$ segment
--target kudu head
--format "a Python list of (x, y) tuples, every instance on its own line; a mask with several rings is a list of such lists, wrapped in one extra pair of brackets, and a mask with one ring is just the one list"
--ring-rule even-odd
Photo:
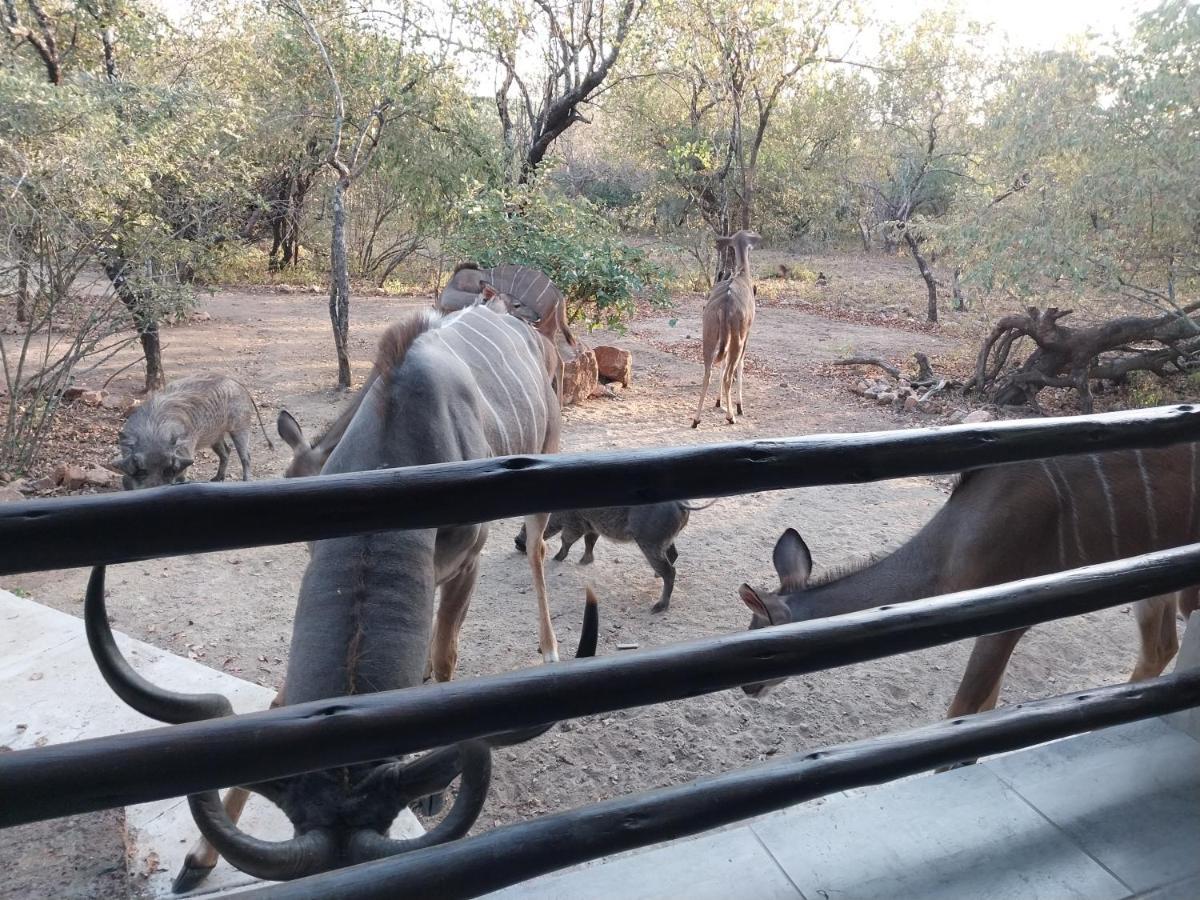
[(498, 313), (512, 315), (534, 326), (541, 322), (541, 315), (532, 305), (527, 304), (507, 293), (498, 292), (491, 284), (480, 281), (480, 298), (479, 303)]
[(308, 441), (301, 426), (291, 413), (282, 409), (277, 418), (277, 432), (284, 441), (293, 451), (293, 457), (284, 474), (285, 478), (313, 476), (318, 475), (336, 444), (326, 447), (319, 442), (315, 446)]
[[(549, 730), (548, 724), (436, 749), (410, 761), (385, 759), (244, 786), (278, 804), (296, 829), (293, 838), (280, 841), (259, 840), (245, 833), (229, 818), (215, 789), (188, 796), (190, 808), (200, 832), (227, 861), (250, 875), (267, 880), (289, 880), (348, 865), (411, 851), (461, 837), (470, 829), (483, 807), (491, 777), (491, 748), (525, 742)], [(146, 716), (174, 724), (232, 715), (230, 701), (218, 694), (194, 695), (172, 692), (152, 684), (134, 671), (117, 647), (107, 619), (104, 596), (105, 567), (95, 567), (88, 584), (84, 616), (89, 645), (104, 679), (123, 701)], [(387, 835), (391, 823), (404, 807), (440, 793), (461, 775), (458, 796), (441, 822), (420, 837), (398, 840)], [(593, 656), (598, 639), (598, 610), (590, 589), (576, 657)]]
[(731, 252), (733, 256), (734, 267), (732, 272), (722, 272), (722, 278), (742, 274), (749, 275), (749, 250), (761, 246), (761, 236), (754, 231), (742, 229), (727, 237), (718, 237), (715, 242), (716, 249), (721, 252), (723, 261), (727, 260), (726, 252)]
[[(798, 532), (789, 527), (779, 539), (773, 551), (773, 563), (781, 583), (777, 592), (757, 590), (744, 582), (739, 589), (739, 598), (752, 611), (751, 630), (802, 620), (803, 616), (798, 616), (796, 610), (807, 586), (812, 568), (811, 553)], [(743, 685), (744, 692), (751, 696), (762, 696), (769, 689), (785, 680), (781, 678), (769, 681)]]

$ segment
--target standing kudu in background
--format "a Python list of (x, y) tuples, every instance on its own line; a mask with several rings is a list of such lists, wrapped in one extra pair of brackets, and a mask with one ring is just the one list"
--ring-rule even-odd
[[(455, 839), (470, 829), (485, 801), (490, 775), (490, 748), (530, 739), (546, 729), (537, 728), (435, 750), (411, 762), (380, 760), (231, 789), (223, 806), (215, 790), (189, 797), (192, 813), (206, 841), (190, 853), (176, 881), (176, 890), (188, 889), (202, 880), (220, 855), (255, 877), (281, 881)], [(452, 315), (418, 314), (394, 326), (383, 336), (375, 371), (322, 471), (334, 474), (558, 450), (560, 416), (539, 337), (521, 322), (481, 306)], [(438, 680), (448, 680), (456, 664), (458, 635), (476, 580), (488, 526), (476, 524), (433, 529), (389, 531), (314, 541), (300, 590), (284, 686), (278, 702), (284, 705), (421, 685), (430, 657)], [(230, 714), (229, 702), (217, 695), (187, 696), (164, 691), (136, 675), (119, 654), (109, 630), (104, 605), (104, 567), (98, 567), (89, 585), (85, 617), (93, 652), (108, 683), (127, 702), (146, 715), (173, 723)], [(443, 821), (422, 837), (398, 842), (388, 837), (389, 826), (404, 806), (442, 792), (461, 773), (463, 785)], [(262, 794), (282, 808), (297, 830), (294, 838), (277, 842), (258, 841), (235, 826), (248, 789)], [(531, 539), (530, 563), (539, 604), (539, 644), (545, 661), (557, 660), (557, 643), (551, 622), (543, 572), (545, 513), (525, 519)], [(589, 597), (577, 655), (594, 654), (598, 627), (594, 598)], [(435, 621), (434, 596), (440, 587)]]
[[(1200, 539), (1200, 517), (1196, 512), (1199, 445), (1191, 443), (1166, 448), (1112, 452), (1003, 465), (964, 473), (947, 503), (918, 533), (891, 554), (853, 570), (810, 582), (811, 556), (799, 534), (790, 528), (778, 541), (772, 558), (781, 583), (778, 592), (757, 591), (743, 583), (740, 598), (754, 613), (750, 628), (821, 618), (1003, 583), (1184, 545)], [(948, 713), (951, 718), (994, 708), (1008, 661), (1026, 628), (977, 638), (964, 675)], [(1140, 637), (1140, 653), (1130, 681), (1159, 676), (1179, 648), (1175, 620), (1178, 598), (1184, 611), (1195, 610), (1196, 592), (1192, 590), (1140, 600), (1133, 604)], [(757, 694), (769, 684), (746, 685), (746, 693)]]
[(715, 245), (719, 251), (733, 250), (735, 264), (732, 276), (717, 283), (710, 292), (703, 311), (703, 330), (702, 347), (704, 370), (702, 389), (692, 428), (698, 427), (704, 407), (713, 366), (724, 363), (716, 407), (725, 409), (727, 422), (732, 425), (735, 421), (732, 389), (735, 376), (737, 380), (736, 415), (743, 415), (742, 396), (744, 356), (756, 309), (754, 287), (749, 267), (749, 250), (760, 245), (760, 236), (752, 231), (740, 230), (731, 236), (718, 238)]

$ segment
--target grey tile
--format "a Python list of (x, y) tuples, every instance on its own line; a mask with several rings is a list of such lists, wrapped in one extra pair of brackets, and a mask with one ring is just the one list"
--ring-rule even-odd
[(1159, 888), (1137, 894), (1135, 900), (1197, 900), (1200, 896), (1200, 876), (1169, 884)]
[(761, 839), (808, 900), (820, 897), (848, 900), (915, 898), (922, 900), (961, 900), (966, 897), (993, 900), (1046, 900), (1122, 898), (1129, 891), (987, 770), (978, 766), (881, 787), (861, 796), (832, 799), (817, 811), (797, 806), (790, 815), (754, 824)]
[(1099, 731), (984, 763), (989, 768), (1133, 890), (1142, 891), (1200, 874), (1200, 743), (1156, 719)]
[(610, 858), (598, 863), (547, 876), (488, 895), (491, 900), (663, 900), (685, 897), (689, 900), (727, 900), (744, 897), (760, 900), (804, 900), (747, 827), (735, 829)]

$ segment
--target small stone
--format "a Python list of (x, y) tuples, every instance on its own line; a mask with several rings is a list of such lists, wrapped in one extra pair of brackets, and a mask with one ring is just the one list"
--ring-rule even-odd
[(66, 402), (71, 402), (80, 398), (86, 389), (78, 386), (73, 386), (65, 389), (62, 394), (62, 399)]
[(880, 405), (884, 405), (889, 404), (897, 399), (897, 393), (890, 391), (885, 391), (877, 394), (877, 400)]
[(616, 645), (616, 650), (634, 650), (639, 648), (639, 643), (635, 642), (623, 642)]
[(871, 386), (864, 380), (860, 380), (851, 387), (851, 391), (861, 396), (866, 396)]
[(18, 502), (26, 499), (24, 495), (18, 490), (8, 486), (0, 488), (0, 503), (9, 502)]
[(903, 407), (905, 411), (911, 412), (917, 409), (918, 405), (918, 401), (916, 397), (910, 393), (904, 398)]
[(100, 406), (105, 409), (114, 410), (123, 410), (132, 403), (132, 399), (124, 395), (110, 394), (105, 393), (100, 402)]
[(43, 476), (29, 485), (31, 490), (38, 493), (42, 493), (50, 491), (57, 487), (58, 483), (55, 479), (49, 476)]
[(86, 484), (98, 487), (107, 488), (114, 488), (119, 486), (120, 482), (120, 478), (116, 473), (100, 467), (91, 467), (85, 471), (84, 475), (86, 480)]
[(81, 487), (88, 481), (84, 469), (77, 465), (64, 464), (56, 466), (53, 476), (57, 484), (62, 486), (69, 490), (75, 490)]
[(82, 392), (79, 399), (85, 404), (90, 406), (97, 407), (101, 405), (108, 392), (101, 390), (88, 390)]
[(993, 414), (986, 410), (975, 410), (964, 417), (961, 421), (965, 424), (974, 424), (983, 423), (991, 421), (995, 418)]

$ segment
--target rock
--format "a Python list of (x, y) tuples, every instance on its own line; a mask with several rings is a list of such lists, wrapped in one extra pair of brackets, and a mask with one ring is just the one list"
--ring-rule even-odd
[(87, 477), (83, 468), (77, 465), (64, 464), (60, 464), (55, 468), (53, 477), (56, 483), (69, 490), (75, 490), (87, 483)]
[(49, 476), (45, 476), (31, 483), (30, 488), (33, 492), (42, 493), (48, 492), (57, 487), (58, 482), (53, 478)]
[(86, 484), (98, 487), (109, 488), (115, 488), (120, 486), (120, 476), (113, 472), (103, 468), (97, 467), (91, 467), (84, 472)]
[(860, 380), (849, 389), (854, 393), (861, 396), (866, 396), (871, 386), (864, 380)]
[(963, 422), (967, 414), (966, 410), (959, 408), (954, 410), (950, 413), (949, 420), (950, 424), (959, 424)]
[(564, 362), (563, 406), (582, 403), (598, 387), (599, 379), (596, 357), (592, 350), (581, 345), (577, 355), (572, 359)]
[(910, 412), (918, 408), (918, 401), (916, 397), (910, 393), (904, 398), (903, 405), (904, 410)]
[(995, 418), (993, 414), (986, 410), (975, 410), (964, 417), (961, 421), (965, 424), (974, 424), (983, 423), (991, 421)]
[(609, 346), (598, 346), (593, 349), (597, 363), (599, 377), (604, 380), (618, 382), (625, 388), (629, 387), (632, 376), (632, 354), (628, 351)]
[(202, 310), (193, 312), (192, 317), (192, 321), (202, 322), (211, 320), (211, 315), (209, 312)]
[(101, 390), (85, 390), (80, 395), (80, 399), (84, 404), (95, 407), (100, 406), (108, 392)]
[(9, 502), (18, 502), (26, 499), (22, 493), (14, 488), (8, 486), (0, 488), (0, 503)]
[(885, 391), (877, 394), (877, 400), (880, 405), (889, 404), (897, 399), (897, 393), (890, 391)]
[(112, 394), (105, 393), (100, 402), (100, 406), (105, 409), (114, 410), (123, 410), (132, 405), (132, 398), (124, 395)]
[(86, 389), (78, 386), (73, 386), (65, 389), (62, 394), (63, 401), (68, 402), (72, 402), (80, 398)]

